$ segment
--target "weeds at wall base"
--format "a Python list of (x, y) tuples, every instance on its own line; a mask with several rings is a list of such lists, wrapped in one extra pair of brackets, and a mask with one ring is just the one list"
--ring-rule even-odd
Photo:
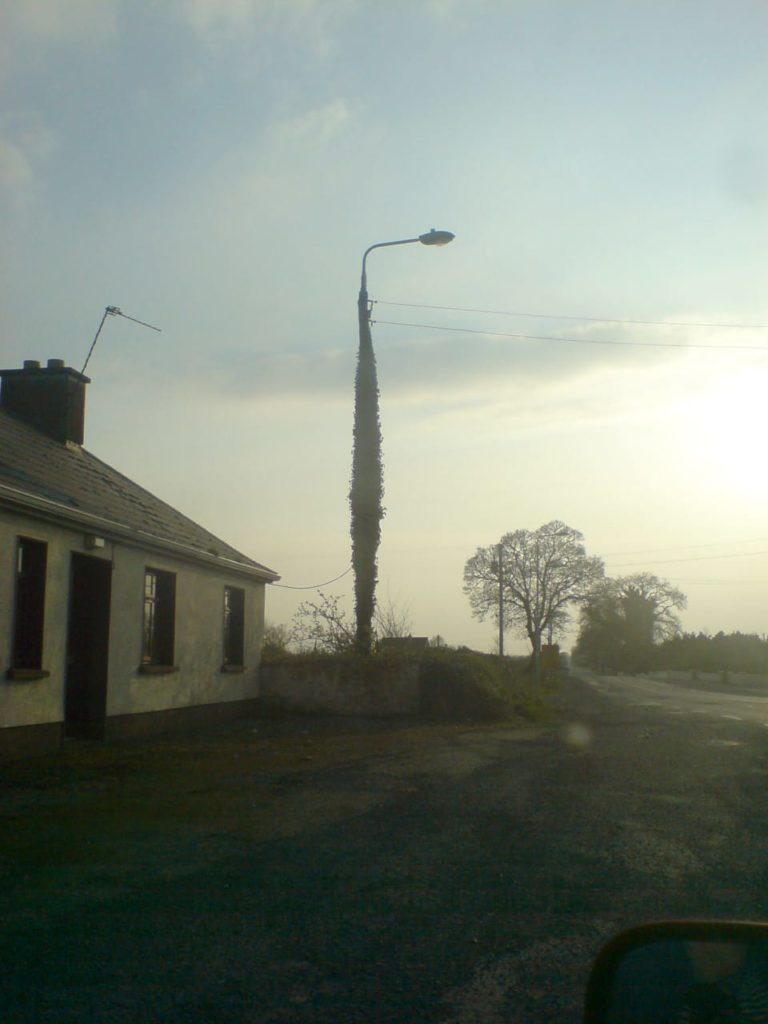
[(380, 715), (386, 717), (416, 717), (430, 721), (542, 721), (554, 716), (558, 685), (557, 680), (534, 681), (528, 670), (528, 658), (506, 658), (469, 651), (434, 648), (417, 655), (387, 650), (366, 656), (352, 652), (340, 655), (322, 654), (283, 655), (263, 660), (261, 705), (265, 713), (282, 714)]

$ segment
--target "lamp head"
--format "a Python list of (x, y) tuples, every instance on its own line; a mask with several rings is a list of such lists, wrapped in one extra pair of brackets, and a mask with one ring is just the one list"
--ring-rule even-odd
[(440, 246), (446, 245), (454, 239), (455, 235), (448, 231), (436, 230), (433, 227), (430, 231), (419, 236), (419, 240), (422, 244)]

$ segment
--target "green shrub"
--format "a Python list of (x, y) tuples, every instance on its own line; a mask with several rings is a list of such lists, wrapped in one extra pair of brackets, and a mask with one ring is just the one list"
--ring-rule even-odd
[(420, 674), (421, 712), (425, 717), (450, 720), (503, 720), (513, 718), (541, 719), (550, 712), (548, 693), (534, 686), (525, 671), (526, 659), (512, 659), (466, 651), (431, 649), (422, 657)]

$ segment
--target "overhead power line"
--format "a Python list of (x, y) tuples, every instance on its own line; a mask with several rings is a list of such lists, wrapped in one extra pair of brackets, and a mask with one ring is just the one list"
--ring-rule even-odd
[(373, 304), (401, 307), (475, 313), (488, 315), (581, 321), (595, 323), (625, 324), (630, 325), (714, 328), (768, 329), (768, 324), (723, 323), (715, 322), (662, 321), (554, 314), (449, 306), (396, 302), (384, 300), (373, 300)]
[(679, 584), (683, 584), (687, 586), (710, 585), (726, 586), (759, 585), (768, 585), (768, 579), (763, 580), (757, 579), (693, 579), (691, 580), (676, 578), (675, 582)]
[(591, 338), (578, 338), (551, 336), (542, 336), (466, 328), (453, 327), (441, 325), (411, 322), (403, 322), (383, 320), (371, 320), (371, 324), (379, 324), (486, 336), (491, 337), (502, 337), (520, 340), (528, 340), (575, 344), (592, 344), (612, 346), (666, 348), (673, 349), (698, 349), (736, 351), (768, 351), (768, 346), (704, 344), (681, 342), (660, 342)]
[[(619, 558), (628, 557), (632, 555), (648, 555), (655, 552), (660, 553), (672, 551), (676, 552), (684, 550), (697, 550), (703, 548), (722, 547), (728, 544), (733, 544), (735, 541), (729, 540), (683, 545), (673, 545), (662, 547), (658, 547), (638, 549), (634, 549), (623, 551), (615, 551), (611, 554), (613, 558)], [(738, 544), (749, 543), (768, 543), (768, 538), (764, 537), (758, 538), (739, 538)], [(611, 561), (611, 557), (608, 557), (607, 561)]]
[(336, 577), (328, 581), (310, 586), (292, 586), (284, 584), (274, 583), (271, 586), (284, 589), (299, 590), (315, 590), (325, 586), (327, 586), (345, 577), (348, 573), (352, 571), (352, 564), (346, 570)]
[(719, 560), (732, 558), (749, 557), (768, 555), (768, 550), (761, 551), (744, 552), (729, 554), (692, 556), (680, 558), (656, 560), (647, 562), (614, 563), (608, 562), (611, 569), (641, 566), (650, 566), (709, 560)]

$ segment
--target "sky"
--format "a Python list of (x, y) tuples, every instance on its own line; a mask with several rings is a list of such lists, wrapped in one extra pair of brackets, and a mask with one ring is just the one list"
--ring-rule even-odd
[[(604, 558), (609, 575), (655, 572), (687, 593), (684, 630), (768, 632), (768, 407), (768, 6), (761, 0), (170, 0), (0, 0), (0, 314), (3, 366), (55, 357), (80, 370), (106, 305), (163, 329), (159, 333), (120, 317), (108, 317), (88, 367), (86, 448), (282, 577), (267, 593), (267, 621), (288, 625), (297, 607), (350, 566), (348, 495), (361, 256), (369, 245), (445, 228), (457, 236), (447, 247), (399, 246), (376, 251), (367, 260), (384, 438), (385, 488), (378, 598), (408, 615), (414, 633), (491, 651), (497, 628), (473, 619), (461, 585), (465, 560), (509, 531), (561, 520), (583, 533), (587, 552)], [(351, 611), (352, 576), (322, 588)], [(523, 652), (527, 645), (510, 635), (506, 649)]]

